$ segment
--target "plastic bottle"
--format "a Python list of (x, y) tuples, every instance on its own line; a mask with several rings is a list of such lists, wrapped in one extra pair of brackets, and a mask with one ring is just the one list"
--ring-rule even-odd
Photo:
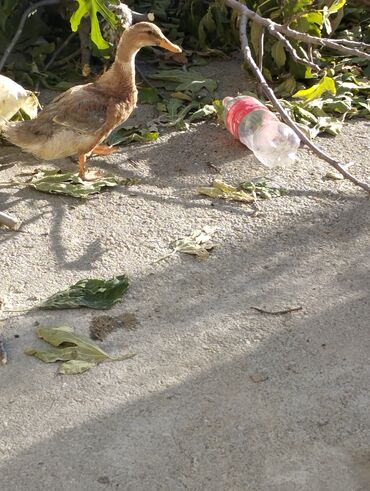
[(228, 97), (224, 98), (223, 103), (225, 110), (225, 122), (228, 129), (233, 136), (238, 139), (251, 150), (252, 150), (258, 160), (267, 167), (284, 166), (290, 165), (294, 162), (300, 142), (299, 138), (290, 127), (283, 123), (264, 105), (260, 101), (253, 97), (247, 96), (240, 96), (236, 97)]

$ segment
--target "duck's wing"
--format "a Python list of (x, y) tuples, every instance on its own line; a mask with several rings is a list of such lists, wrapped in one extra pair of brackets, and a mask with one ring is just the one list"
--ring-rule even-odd
[(72, 88), (55, 98), (44, 110), (40, 112), (37, 119), (40, 121), (52, 122), (58, 125), (67, 127), (82, 133), (94, 133), (100, 130), (105, 125), (107, 118), (107, 110), (111, 102), (110, 98), (94, 87), (92, 83), (87, 85), (77, 86)]

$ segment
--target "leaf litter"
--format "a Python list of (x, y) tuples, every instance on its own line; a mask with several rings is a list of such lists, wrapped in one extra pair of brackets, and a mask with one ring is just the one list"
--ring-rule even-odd
[(193, 255), (200, 259), (206, 259), (209, 257), (209, 253), (216, 245), (213, 241), (213, 236), (217, 230), (217, 227), (207, 226), (208, 225), (194, 231), (190, 235), (179, 238), (171, 242), (170, 246), (173, 248), (173, 251), (161, 257), (153, 262), (158, 262), (171, 256), (178, 252)]
[(207, 187), (198, 187), (197, 191), (202, 194), (214, 199), (221, 199), (240, 202), (249, 203), (255, 202), (258, 198), (263, 199), (269, 199), (282, 196), (282, 195), (286, 194), (286, 190), (282, 188), (278, 188), (267, 185), (264, 181), (255, 183), (251, 181), (246, 181), (239, 184), (239, 187), (232, 186), (216, 178), (212, 183), (212, 185)]
[(103, 361), (116, 361), (123, 360), (134, 357), (136, 353), (129, 353), (118, 356), (111, 356), (99, 347), (86, 336), (75, 333), (73, 329), (67, 326), (49, 327), (45, 327), (39, 326), (36, 331), (38, 337), (54, 347), (52, 349), (44, 350), (33, 348), (26, 348), (24, 353), (30, 356), (34, 356), (46, 363), (51, 363), (59, 361), (63, 361), (59, 368), (58, 374), (77, 374), (85, 372)]
[(94, 279), (89, 279), (81, 280), (67, 289), (56, 293), (48, 298), (37, 307), (44, 310), (59, 309), (70, 309), (82, 307), (86, 307), (101, 310), (105, 310), (110, 308), (122, 299), (123, 294), (127, 291), (129, 284), (127, 276), (121, 275), (112, 278), (108, 280)]

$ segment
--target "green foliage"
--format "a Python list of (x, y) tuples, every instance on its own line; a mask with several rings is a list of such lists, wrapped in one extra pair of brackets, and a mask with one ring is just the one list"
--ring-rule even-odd
[(251, 203), (258, 199), (270, 199), (275, 197), (279, 197), (286, 194), (286, 190), (282, 188), (277, 188), (269, 186), (266, 182), (257, 182), (247, 181), (240, 183), (238, 187), (235, 187), (217, 179), (213, 181), (212, 186), (204, 187), (200, 187), (196, 190), (201, 194), (202, 194), (214, 199), (222, 199), (247, 203)]
[(116, 18), (112, 11), (108, 8), (106, 0), (77, 0), (79, 4), (78, 9), (73, 14), (70, 19), (72, 31), (76, 31), (78, 28), (83, 17), (87, 15), (90, 17), (91, 25), (91, 39), (98, 48), (102, 50), (109, 48), (109, 45), (102, 36), (98, 16), (99, 12), (105, 20), (114, 28), (116, 24)]
[[(370, 75), (370, 64), (364, 58), (350, 59), (325, 50), (314, 50), (313, 55), (316, 62), (327, 69), (325, 78), (295, 61), (280, 41), (266, 32), (264, 51), (264, 74), (270, 82), (277, 82), (275, 89), (279, 97), (297, 96), (287, 106), (294, 117), (316, 134), (323, 131), (338, 132), (344, 117), (368, 116), (369, 102), (363, 89), (357, 83), (362, 77)], [(53, 86), (64, 90), (77, 82), (78, 63), (71, 67), (68, 63), (61, 69), (51, 71), (46, 68), (55, 50), (59, 48), (70, 34), (69, 25), (76, 31), (84, 15), (90, 17), (92, 39), (97, 48), (95, 54), (109, 45), (102, 37), (100, 23), (104, 21), (114, 28), (117, 18), (108, 8), (108, 0), (78, 0), (71, 11), (65, 10), (66, 22), (46, 9), (40, 9), (28, 18), (19, 41), (7, 64), (7, 75), (28, 87), (40, 82), (47, 87)], [(180, 2), (173, 0), (133, 0), (126, 2), (138, 12), (154, 12), (157, 23), (172, 40), (191, 50), (190, 64), (204, 63), (206, 54), (220, 53), (239, 48), (238, 22), (236, 13), (227, 7), (219, 0), (184, 0)], [(352, 40), (370, 42), (370, 13), (366, 7), (353, 0), (245, 0), (246, 4), (260, 14), (298, 30), (318, 36), (343, 37)], [(181, 129), (187, 128), (189, 122), (201, 120), (222, 112), (219, 104), (212, 106), (216, 84), (214, 80), (205, 78), (193, 69), (181, 70), (168, 63), (159, 63), (159, 69), (152, 76), (150, 86), (139, 88), (139, 102), (155, 104), (160, 113), (158, 123), (169, 125)], [(24, 3), (19, 0), (3, 0), (0, 5), (0, 55), (4, 50), (15, 32), (24, 9)], [(140, 128), (123, 125), (110, 136), (109, 143), (114, 144), (135, 141), (154, 141), (159, 135), (157, 127), (150, 125)], [(251, 47), (257, 55), (260, 28), (254, 21), (248, 24)], [(73, 54), (79, 46), (77, 37), (64, 47), (61, 55), (67, 58)], [(292, 44), (302, 58), (308, 56), (306, 45), (292, 39)], [(352, 71), (357, 80), (344, 80), (347, 71)], [(338, 93), (334, 93), (333, 79)], [(202, 59), (198, 54), (202, 50)], [(331, 87), (332, 93), (326, 90)]]
[(306, 102), (309, 102), (315, 99), (318, 99), (324, 93), (328, 91), (335, 95), (336, 93), (336, 87), (335, 82), (332, 77), (324, 76), (318, 83), (311, 86), (310, 88), (301, 90), (292, 95), (293, 97), (302, 99)]
[(128, 278), (122, 274), (109, 280), (91, 279), (81, 280), (66, 290), (56, 293), (41, 303), (38, 307), (45, 310), (56, 309), (67, 309), (85, 307), (102, 310), (109, 309), (119, 301), (128, 288)]
[(370, 105), (369, 101), (370, 83), (367, 79), (357, 77), (351, 73), (342, 73), (339, 68), (339, 73), (333, 77), (323, 77), (319, 83), (313, 85), (311, 88), (297, 92), (294, 100), (289, 101), (285, 100), (281, 100), (281, 102), (296, 122), (313, 138), (322, 133), (327, 133), (331, 135), (337, 135), (341, 130), (343, 122), (345, 118), (360, 117), (370, 119)]
[[(46, 68), (48, 62), (57, 48), (62, 45), (70, 34), (69, 24), (61, 15), (56, 15), (52, 9), (40, 8), (32, 15), (27, 18), (19, 39), (6, 62), (4, 71), (7, 76), (28, 88), (32, 88), (39, 83), (43, 86), (49, 88), (60, 83), (67, 84), (67, 81), (75, 85), (79, 79), (79, 74), (74, 70), (59, 69), (52, 72)], [(28, 5), (19, 0), (5, 0), (0, 3), (0, 57), (3, 55), (16, 32), (23, 13)], [(74, 52), (78, 47), (77, 39), (69, 43), (61, 55), (65, 56)]]
[(134, 142), (148, 142), (155, 141), (159, 137), (159, 133), (156, 126), (153, 123), (148, 129), (147, 127), (141, 128), (137, 125), (131, 125), (124, 123), (116, 128), (109, 136), (107, 141), (109, 145), (115, 145), (119, 144), (121, 145), (128, 144)]
[(64, 173), (60, 170), (44, 170), (39, 171), (31, 180), (27, 185), (39, 191), (54, 194), (60, 194), (84, 199), (100, 192), (102, 188), (118, 186), (119, 180), (112, 176), (103, 176), (96, 180), (90, 182), (81, 179), (77, 173), (70, 172)]

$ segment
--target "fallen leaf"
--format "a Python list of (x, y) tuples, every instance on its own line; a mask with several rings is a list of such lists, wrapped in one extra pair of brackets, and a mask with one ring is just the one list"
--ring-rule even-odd
[(280, 197), (288, 192), (283, 188), (270, 187), (263, 181), (259, 182), (245, 181), (240, 184), (240, 188), (256, 197), (263, 199), (270, 199), (276, 197)]
[(104, 310), (110, 308), (119, 301), (128, 288), (128, 278), (122, 274), (109, 280), (91, 279), (82, 280), (73, 285), (69, 289), (56, 293), (37, 306), (41, 309), (63, 309), (85, 307)]
[(125, 123), (121, 126), (118, 126), (109, 136), (107, 140), (109, 145), (123, 145), (135, 142), (151, 142), (157, 140), (159, 136), (159, 133), (156, 126), (152, 124), (150, 127), (141, 128), (137, 125), (133, 126), (127, 125)]
[(90, 195), (99, 193), (104, 188), (117, 186), (120, 182), (118, 179), (112, 176), (104, 176), (94, 181), (85, 181), (81, 179), (77, 173), (70, 172), (64, 173), (60, 170), (49, 170), (41, 169), (26, 185), (39, 191), (54, 194), (61, 194), (84, 199), (89, 197)]
[(40, 327), (36, 330), (37, 336), (53, 346), (54, 348), (46, 350), (40, 350), (33, 348), (27, 348), (24, 353), (30, 356), (34, 356), (47, 363), (52, 363), (58, 361), (65, 361), (60, 367), (59, 373), (66, 374), (76, 374), (85, 372), (102, 361), (115, 361), (122, 360), (136, 356), (132, 352), (124, 355), (113, 357), (108, 354), (100, 348), (86, 336), (75, 333), (72, 328), (67, 326), (53, 327)]
[(217, 113), (216, 108), (212, 105), (207, 104), (202, 107), (193, 113), (189, 118), (189, 122), (193, 122), (203, 120), (213, 116)]
[(305, 103), (310, 101), (318, 98), (325, 92), (329, 91), (333, 94), (336, 94), (336, 84), (333, 78), (326, 76), (324, 76), (318, 83), (311, 86), (310, 88), (301, 90), (292, 95), (294, 96), (292, 97), (304, 99)]
[(94, 367), (96, 364), (92, 362), (88, 362), (79, 360), (71, 360), (64, 363), (60, 366), (59, 371), (58, 373), (63, 374), (78, 374), (83, 373)]
[(195, 255), (201, 259), (206, 259), (209, 255), (209, 250), (213, 249), (216, 246), (212, 240), (212, 236), (218, 228), (215, 227), (205, 226), (199, 230), (195, 230), (192, 234), (178, 239), (172, 242), (171, 245), (175, 252), (180, 252)]
[(344, 178), (344, 176), (338, 172), (330, 171), (326, 173), (325, 178), (332, 180), (343, 180)]
[(138, 100), (139, 104), (155, 104), (161, 100), (161, 98), (158, 93), (158, 90), (154, 87), (141, 87), (139, 90), (138, 96)]
[(212, 198), (216, 198), (228, 200), (250, 203), (256, 200), (255, 199), (252, 194), (239, 190), (235, 187), (227, 184), (220, 180), (213, 180), (212, 186), (206, 187), (198, 187), (197, 190), (199, 193), (207, 196)]

